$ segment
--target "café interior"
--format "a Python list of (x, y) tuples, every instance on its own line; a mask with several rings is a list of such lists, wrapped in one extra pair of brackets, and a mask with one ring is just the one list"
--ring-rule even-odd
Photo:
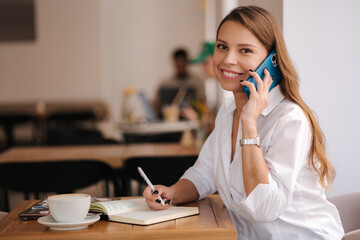
[[(191, 98), (195, 89), (182, 87), (158, 90), (162, 82), (174, 74), (173, 52), (177, 49), (186, 49), (189, 61), (204, 53), (204, 46), (215, 41), (216, 28), (224, 15), (231, 9), (241, 4), (246, 5), (253, 2), (233, 0), (157, 1), (63, 0), (2, 0), (0, 6), (0, 30), (0, 210), (5, 216), (25, 200), (40, 200), (52, 195), (66, 193), (86, 193), (99, 198), (111, 198), (131, 196), (141, 196), (146, 184), (137, 171), (138, 165), (144, 169), (154, 184), (172, 185), (180, 178), (187, 168), (194, 164), (205, 140), (213, 128), (217, 110), (224, 99), (230, 94), (212, 82), (204, 70), (204, 60), (187, 64), (187, 71), (202, 81), (205, 97), (190, 106), (195, 112), (195, 117), (188, 118), (180, 113), (182, 104)], [(260, 5), (270, 10), (282, 25), (282, 0), (256, 1)], [(170, 99), (164, 107), (156, 106), (157, 101), (162, 98)]]
[[(222, 93), (217, 85), (214, 90), (206, 93), (212, 102), (208, 105), (204, 98), (194, 98), (190, 107), (195, 110), (196, 116), (189, 119), (180, 115), (180, 107), (194, 95), (194, 89), (190, 87), (160, 88), (162, 82), (176, 73), (172, 53), (177, 49), (185, 49), (189, 61), (202, 54), (204, 42), (213, 42), (216, 26), (221, 18), (221, 10), (226, 5), (218, 1), (175, 1), (171, 3), (153, 4), (147, 1), (130, 2), (120, 1), (65, 1), (24, 0), (20, 1), (3, 1), (0, 6), (1, 13), (4, 18), (2, 26), (0, 44), (1, 58), (0, 131), (0, 177), (1, 186), (0, 211), (9, 212), (25, 199), (42, 199), (58, 193), (76, 192), (87, 193), (97, 197), (139, 196), (146, 185), (135, 169), (139, 164), (148, 173), (154, 182), (170, 185), (176, 182), (186, 169), (194, 163), (205, 139), (212, 127), (217, 107), (221, 104)], [(206, 77), (202, 61), (194, 64), (187, 64), (187, 72), (200, 80), (204, 92)], [(171, 178), (158, 177), (160, 172), (171, 172)], [(155, 102), (164, 99), (166, 103), (156, 109)]]

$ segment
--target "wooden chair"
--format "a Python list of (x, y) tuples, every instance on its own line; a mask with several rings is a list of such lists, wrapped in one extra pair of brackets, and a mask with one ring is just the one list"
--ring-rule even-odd
[(4, 131), (6, 137), (6, 141), (5, 146), (3, 150), (4, 150), (11, 147), (15, 145), (15, 139), (14, 135), (15, 127), (18, 125), (26, 123), (30, 123), (37, 124), (37, 122), (36, 118), (30, 115), (24, 114), (7, 114), (5, 115), (0, 115), (0, 128), (2, 127)]
[(101, 180), (106, 180), (105, 196), (109, 197), (109, 180), (114, 184), (114, 196), (121, 196), (121, 190), (117, 180), (116, 174), (113, 169), (104, 162), (91, 160), (67, 160), (65, 161), (33, 162), (11, 163), (0, 163), (0, 186), (5, 189), (5, 205), (3, 210), (8, 211), (9, 209), (9, 204), (7, 196), (7, 190), (11, 190), (23, 192), (25, 195), (25, 199), (29, 199), (29, 194), (34, 193), (36, 199), (39, 199), (39, 193), (55, 192), (58, 193), (69, 193), (75, 190), (89, 186)]
[(120, 143), (114, 140), (103, 138), (101, 132), (95, 128), (96, 123), (98, 119), (96, 115), (91, 111), (87, 111), (83, 111), (69, 112), (62, 112), (50, 114), (46, 119), (46, 133), (45, 140), (43, 145), (84, 145), (107, 144), (115, 144)]
[(145, 183), (142, 177), (138, 172), (137, 167), (140, 166), (144, 171), (150, 180), (154, 185), (159, 184), (167, 186), (170, 186), (177, 182), (187, 169), (193, 165), (197, 159), (197, 156), (163, 156), (161, 157), (138, 157), (130, 158), (125, 161), (123, 169), (121, 171), (123, 179), (123, 188), (125, 195), (130, 196), (131, 194), (130, 184), (130, 180), (133, 179), (139, 182), (139, 187), (137, 195), (142, 195), (141, 188)]

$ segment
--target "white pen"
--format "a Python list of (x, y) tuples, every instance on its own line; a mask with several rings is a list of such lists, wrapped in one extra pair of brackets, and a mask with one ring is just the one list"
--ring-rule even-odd
[[(138, 167), (138, 170), (140, 174), (148, 185), (153, 192), (155, 189), (153, 185), (148, 178), (144, 172), (141, 168), (142, 167)], [(162, 198), (160, 197), (162, 196), (158, 196), (158, 197), (160, 200), (162, 205), (165, 206), (165, 204)]]

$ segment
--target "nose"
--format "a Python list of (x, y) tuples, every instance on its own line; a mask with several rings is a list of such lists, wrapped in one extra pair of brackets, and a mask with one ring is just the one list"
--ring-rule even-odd
[(224, 63), (229, 65), (233, 65), (237, 63), (237, 59), (236, 54), (234, 51), (228, 51), (224, 59), (223, 60)]

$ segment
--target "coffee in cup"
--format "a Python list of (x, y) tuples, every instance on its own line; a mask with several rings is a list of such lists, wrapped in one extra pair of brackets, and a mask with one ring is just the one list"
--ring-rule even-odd
[(179, 121), (180, 111), (180, 110), (179, 106), (175, 105), (167, 105), (162, 108), (164, 119), (167, 122), (175, 122)]
[(64, 194), (56, 195), (48, 197), (48, 203), (51, 216), (58, 222), (68, 223), (73, 222), (79, 222), (83, 221), (86, 217), (88, 213), (90, 206), (91, 200), (91, 196), (88, 194), (80, 194), (74, 193), (76, 194)]

